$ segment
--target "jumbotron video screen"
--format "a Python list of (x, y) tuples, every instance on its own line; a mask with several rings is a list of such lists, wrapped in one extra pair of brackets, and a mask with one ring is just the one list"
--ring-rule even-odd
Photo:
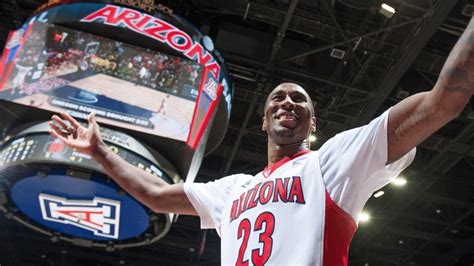
[[(134, 46), (117, 41), (48, 23), (35, 22), (25, 33), (20, 50), (14, 63), (3, 67), (11, 70), (7, 77), (3, 77), (3, 86), (0, 91), (0, 99), (55, 112), (66, 111), (76, 117), (83, 118), (92, 111), (96, 111), (99, 122), (186, 142), (204, 71), (204, 66), (186, 59)], [(16, 32), (9, 42), (15, 42), (15, 35), (22, 37), (23, 33)], [(168, 106), (180, 106), (180, 108), (168, 108)]]

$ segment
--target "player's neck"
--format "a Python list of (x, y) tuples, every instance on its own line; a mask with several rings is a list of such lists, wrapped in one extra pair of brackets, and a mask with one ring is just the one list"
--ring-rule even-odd
[(270, 167), (281, 160), (286, 157), (289, 157), (299, 152), (310, 149), (309, 144), (309, 142), (306, 138), (305, 140), (294, 143), (287, 144), (283, 145), (280, 145), (276, 144), (269, 140), (268, 145), (267, 151), (268, 157), (268, 167)]

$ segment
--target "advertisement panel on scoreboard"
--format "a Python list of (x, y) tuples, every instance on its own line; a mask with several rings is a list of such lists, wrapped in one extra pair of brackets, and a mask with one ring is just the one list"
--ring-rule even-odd
[[(186, 141), (189, 131), (204, 69), (200, 64), (183, 58), (138, 47), (79, 31), (47, 23), (35, 22), (30, 25), (22, 41), (22, 46), (12, 63), (4, 66), (5, 72), (0, 90), (0, 99), (55, 112), (66, 111), (74, 116), (83, 118), (92, 111), (96, 111), (99, 122), (182, 141)], [(180, 106), (180, 108), (169, 108), (169, 106)]]

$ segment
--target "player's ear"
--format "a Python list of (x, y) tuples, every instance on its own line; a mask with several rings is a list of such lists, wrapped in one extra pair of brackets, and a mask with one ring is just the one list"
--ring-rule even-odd
[(313, 116), (311, 120), (312, 121), (311, 124), (311, 130), (313, 133), (316, 132), (316, 124), (317, 120), (315, 116)]
[(262, 131), (267, 131), (267, 126), (265, 116), (263, 116), (262, 119)]

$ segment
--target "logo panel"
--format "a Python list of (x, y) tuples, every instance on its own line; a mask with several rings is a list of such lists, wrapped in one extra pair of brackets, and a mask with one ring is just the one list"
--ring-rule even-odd
[(87, 230), (93, 233), (94, 235), (113, 239), (118, 239), (119, 235), (120, 217), (120, 203), (121, 202), (99, 197), (95, 197), (91, 200), (80, 200), (68, 199), (52, 195), (41, 193), (39, 196), (39, 200), (42, 217), (45, 220), (65, 224), (67, 224)]

